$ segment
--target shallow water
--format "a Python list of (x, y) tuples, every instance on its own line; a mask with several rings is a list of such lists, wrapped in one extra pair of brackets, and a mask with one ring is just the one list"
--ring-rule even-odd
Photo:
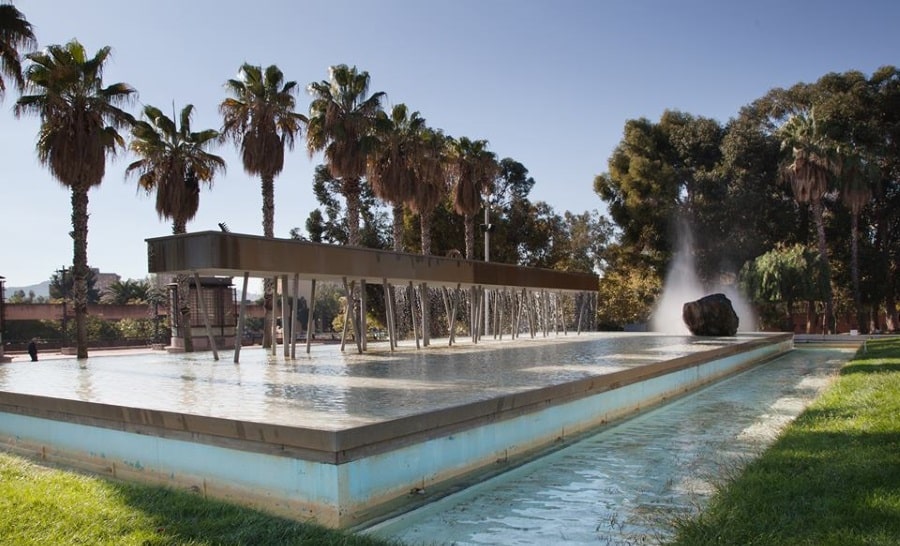
[(6, 391), (259, 422), (336, 430), (397, 418), (603, 374), (743, 341), (748, 338), (699, 339), (653, 334), (591, 333), (587, 334), (459, 344), (449, 347), (437, 340), (427, 349), (417, 350), (410, 342), (392, 354), (385, 344), (370, 344), (368, 353), (361, 355), (350, 349), (342, 353), (337, 345), (316, 345), (293, 360), (271, 355), (259, 347), (242, 349), (240, 365), (231, 363), (232, 352), (224, 350), (221, 361), (213, 361), (211, 353), (178, 354), (156, 353), (127, 356), (94, 356), (83, 362), (68, 359), (16, 362), (0, 366), (0, 393)]
[(796, 417), (829, 383), (834, 374), (854, 353), (850, 349), (797, 349), (784, 356), (608, 428), (559, 451), (369, 530), (379, 535), (400, 539), (409, 544), (502, 545), (588, 544), (593, 545), (657, 544), (671, 536), (671, 519), (691, 515), (709, 499), (717, 482), (734, 472), (772, 442), (783, 427)]

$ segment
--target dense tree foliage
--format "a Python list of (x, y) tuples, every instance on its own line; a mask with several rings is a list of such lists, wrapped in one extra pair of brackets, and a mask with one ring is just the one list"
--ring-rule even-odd
[[(620, 232), (617, 243), (606, 251), (608, 276), (600, 285), (621, 283), (622, 290), (645, 290), (630, 286), (625, 268), (643, 271), (661, 281), (675, 251), (692, 252), (702, 280), (710, 285), (733, 281), (742, 265), (777, 249), (798, 244), (814, 248), (828, 280), (815, 295), (822, 317), (807, 321), (823, 331), (833, 331), (832, 293), (856, 310), (842, 315), (863, 332), (871, 328), (897, 328), (896, 291), (898, 200), (898, 119), (900, 115), (900, 75), (895, 67), (884, 67), (869, 77), (855, 71), (827, 74), (814, 83), (800, 83), (788, 89), (774, 89), (745, 107), (725, 125), (679, 112), (665, 112), (657, 123), (644, 119), (626, 121), (623, 138), (608, 162), (608, 171), (595, 178), (594, 186)], [(678, 249), (678, 224), (684, 224), (695, 236), (690, 249)], [(641, 321), (652, 311), (650, 304), (636, 315)]]

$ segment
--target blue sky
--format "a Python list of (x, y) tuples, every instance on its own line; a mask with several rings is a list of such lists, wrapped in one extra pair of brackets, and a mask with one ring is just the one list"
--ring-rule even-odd
[[(228, 0), (80, 0), (23, 0), (15, 3), (35, 28), (40, 46), (79, 39), (91, 53), (108, 44), (114, 51), (103, 80), (128, 82), (140, 92), (131, 112), (138, 114), (141, 104), (152, 104), (169, 112), (191, 102), (196, 108), (194, 129), (220, 127), (217, 106), (225, 96), (222, 84), (245, 62), (260, 65), (278, 64), (287, 79), (299, 82), (298, 110), (305, 112), (310, 100), (304, 89), (309, 82), (326, 79), (329, 65), (344, 63), (370, 72), (371, 90), (387, 92), (387, 106), (402, 102), (450, 135), (489, 140), (492, 152), (521, 161), (537, 181), (530, 198), (548, 202), (558, 213), (605, 209), (591, 188), (594, 176), (607, 170), (607, 160), (620, 139), (625, 120), (641, 117), (656, 120), (666, 108), (727, 121), (743, 106), (774, 88), (815, 80), (829, 72), (856, 69), (868, 74), (886, 64), (900, 64), (900, 33), (896, 32), (900, 3), (816, 1), (516, 0), (259, 0), (255, 2)], [(72, 260), (69, 194), (37, 163), (34, 146), (39, 120), (13, 118), (14, 91), (7, 91), (0, 114), (0, 272), (9, 287), (38, 283)], [(103, 185), (90, 191), (88, 260), (92, 266), (130, 278), (146, 278), (146, 238), (170, 234), (170, 224), (157, 218), (151, 198), (136, 192), (134, 179), (124, 180), (124, 168), (134, 158), (124, 151), (108, 165)], [(200, 211), (188, 231), (215, 229), (225, 221), (234, 232), (262, 234), (260, 182), (245, 175), (232, 145), (216, 150), (228, 163), (227, 174), (201, 195)], [(275, 234), (286, 238), (291, 227), (302, 227), (315, 202), (311, 187), (313, 167), (322, 160), (299, 146), (288, 156), (283, 173), (276, 180)]]

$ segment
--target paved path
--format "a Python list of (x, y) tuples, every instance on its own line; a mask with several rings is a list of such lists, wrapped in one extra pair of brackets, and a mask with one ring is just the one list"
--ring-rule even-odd
[(717, 481), (737, 470), (774, 440), (779, 432), (828, 386), (836, 371), (852, 356), (854, 350), (835, 348), (804, 348), (609, 428), (557, 452), (374, 529), (377, 534), (400, 539), (409, 544), (502, 545), (591, 544), (658, 544), (669, 536), (672, 518), (691, 514), (709, 498)]

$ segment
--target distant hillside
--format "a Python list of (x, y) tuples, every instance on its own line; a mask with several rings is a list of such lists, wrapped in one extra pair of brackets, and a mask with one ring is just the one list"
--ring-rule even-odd
[(33, 290), (35, 297), (39, 297), (42, 296), (49, 299), (49, 294), (50, 280), (38, 284), (21, 287), (5, 286), (4, 291), (4, 295), (7, 300), (11, 297), (13, 293), (20, 290), (24, 292), (26, 296)]

